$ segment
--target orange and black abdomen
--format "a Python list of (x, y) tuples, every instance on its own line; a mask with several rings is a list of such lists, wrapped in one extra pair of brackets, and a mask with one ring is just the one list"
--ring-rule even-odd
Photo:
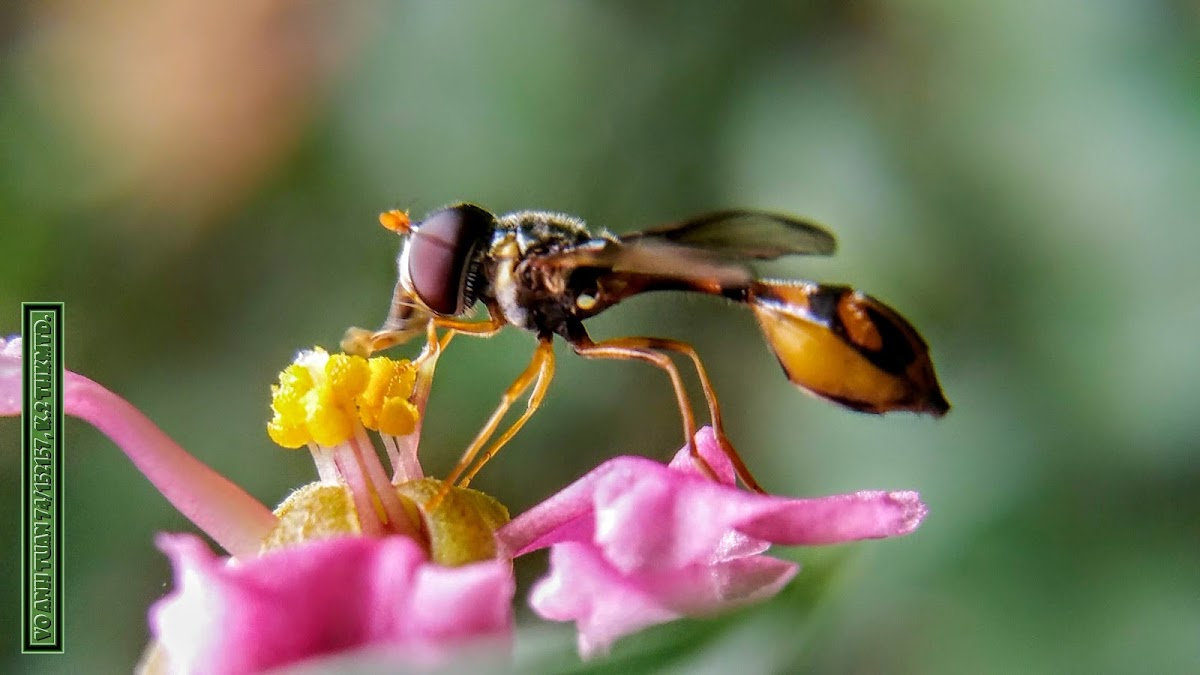
[(770, 346), (791, 381), (811, 393), (859, 411), (878, 413), (899, 410), (942, 416), (950, 409), (940, 387), (924, 340), (906, 319), (884, 304), (849, 287), (801, 282), (754, 281), (747, 287), (745, 301), (749, 303)]

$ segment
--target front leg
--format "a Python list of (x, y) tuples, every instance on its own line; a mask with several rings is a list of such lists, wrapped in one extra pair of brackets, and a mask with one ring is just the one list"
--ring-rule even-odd
[(479, 322), (463, 321), (448, 317), (439, 317), (423, 313), (417, 321), (409, 321), (399, 328), (389, 328), (387, 324), (383, 327), (375, 331), (354, 327), (347, 330), (341, 342), (341, 350), (347, 353), (366, 357), (372, 354), (406, 342), (423, 333), (427, 333), (434, 327), (447, 329), (447, 336), (442, 339), (447, 342), (450, 336), (458, 334), (486, 338), (494, 336), (507, 324), (501, 320), (489, 316), (487, 320)]
[[(439, 492), (425, 507), (431, 512), (437, 507), (453, 485), (465, 474), (460, 487), (464, 487), (486, 462), (494, 456), (506, 442), (514, 436), (538, 408), (554, 374), (554, 357), (552, 341), (549, 337), (539, 338), (538, 345), (528, 366), (505, 391), (498, 405), (445, 480)], [(509, 409), (530, 387), (534, 388), (523, 415), (514, 423), (502, 437), (490, 446), (479, 462), (472, 467), (478, 454), (497, 430)]]

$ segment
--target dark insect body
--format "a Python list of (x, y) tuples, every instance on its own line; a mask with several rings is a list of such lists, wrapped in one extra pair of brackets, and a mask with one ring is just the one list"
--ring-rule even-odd
[[(437, 342), (436, 329), (489, 338), (508, 324), (533, 332), (539, 341), (532, 361), (508, 390), (445, 483), (464, 485), (515, 435), (541, 403), (554, 373), (553, 336), (561, 336), (581, 357), (601, 359), (641, 360), (663, 369), (672, 380), (688, 445), (700, 466), (713, 475), (694, 447), (695, 419), (678, 369), (668, 353), (687, 355), (699, 374), (716, 436), (747, 488), (762, 490), (724, 435), (719, 405), (705, 369), (691, 344), (663, 338), (627, 337), (595, 342), (583, 322), (630, 297), (652, 291), (684, 291), (722, 297), (749, 306), (789, 380), (812, 394), (861, 412), (909, 411), (941, 417), (950, 409), (934, 372), (925, 341), (906, 319), (884, 304), (847, 286), (758, 279), (747, 263), (795, 255), (831, 255), (837, 246), (833, 235), (815, 223), (762, 211), (734, 210), (713, 213), (668, 226), (620, 236), (591, 232), (579, 219), (553, 212), (523, 211), (497, 216), (473, 204), (456, 204), (437, 211), (415, 226), (401, 212), (384, 213), (380, 222), (406, 236), (398, 261), (399, 277), (388, 318), (377, 332), (351, 328), (342, 344), (347, 352), (368, 353), (395, 345), (424, 333)], [(525, 413), (484, 450), (511, 405), (532, 386)], [(483, 304), (489, 317), (483, 321), (464, 320), (478, 302)]]

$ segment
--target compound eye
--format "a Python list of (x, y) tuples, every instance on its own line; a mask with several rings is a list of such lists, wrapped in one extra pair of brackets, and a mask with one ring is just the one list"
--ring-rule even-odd
[(450, 316), (461, 314), (474, 304), (476, 291), (474, 284), (479, 251), (487, 242), (493, 227), (494, 216), (482, 208), (468, 204), (461, 204), (433, 213), (414, 229), (408, 244), (408, 272), (416, 295), (431, 310), (438, 314)]

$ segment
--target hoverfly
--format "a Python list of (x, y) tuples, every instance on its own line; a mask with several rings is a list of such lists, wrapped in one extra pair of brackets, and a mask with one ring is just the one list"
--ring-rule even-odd
[[(764, 492), (724, 435), (721, 414), (712, 383), (694, 347), (684, 342), (665, 338), (630, 337), (593, 341), (583, 322), (630, 297), (652, 291), (686, 291), (721, 297), (749, 306), (789, 380), (804, 390), (854, 410), (876, 413), (900, 410), (942, 416), (949, 410), (921, 335), (899, 314), (882, 303), (847, 286), (757, 279), (747, 263), (795, 255), (831, 255), (837, 246), (832, 234), (814, 223), (788, 216), (753, 210), (725, 210), (659, 228), (619, 236), (591, 232), (578, 218), (551, 212), (523, 211), (497, 216), (474, 204), (460, 203), (436, 211), (414, 226), (400, 210), (381, 214), (381, 223), (405, 237), (398, 259), (399, 276), (386, 322), (378, 331), (350, 328), (341, 346), (349, 353), (371, 353), (426, 333), (431, 343), (438, 340), (436, 328), (448, 330), (442, 344), (456, 333), (490, 338), (508, 324), (533, 332), (538, 342), (531, 362), (504, 393), (500, 403), (463, 454), (444, 485), (465, 485), (523, 426), (540, 405), (554, 374), (553, 338), (557, 335), (584, 358), (644, 361), (663, 370), (670, 378), (681, 414), (685, 439), (698, 466), (714, 476), (694, 445), (696, 422), (679, 370), (669, 354), (687, 356), (698, 373), (715, 433), (746, 487)], [(502, 434), (488, 445), (510, 407), (532, 386), (524, 413)], [(478, 301), (488, 310), (486, 321), (465, 321)]]

